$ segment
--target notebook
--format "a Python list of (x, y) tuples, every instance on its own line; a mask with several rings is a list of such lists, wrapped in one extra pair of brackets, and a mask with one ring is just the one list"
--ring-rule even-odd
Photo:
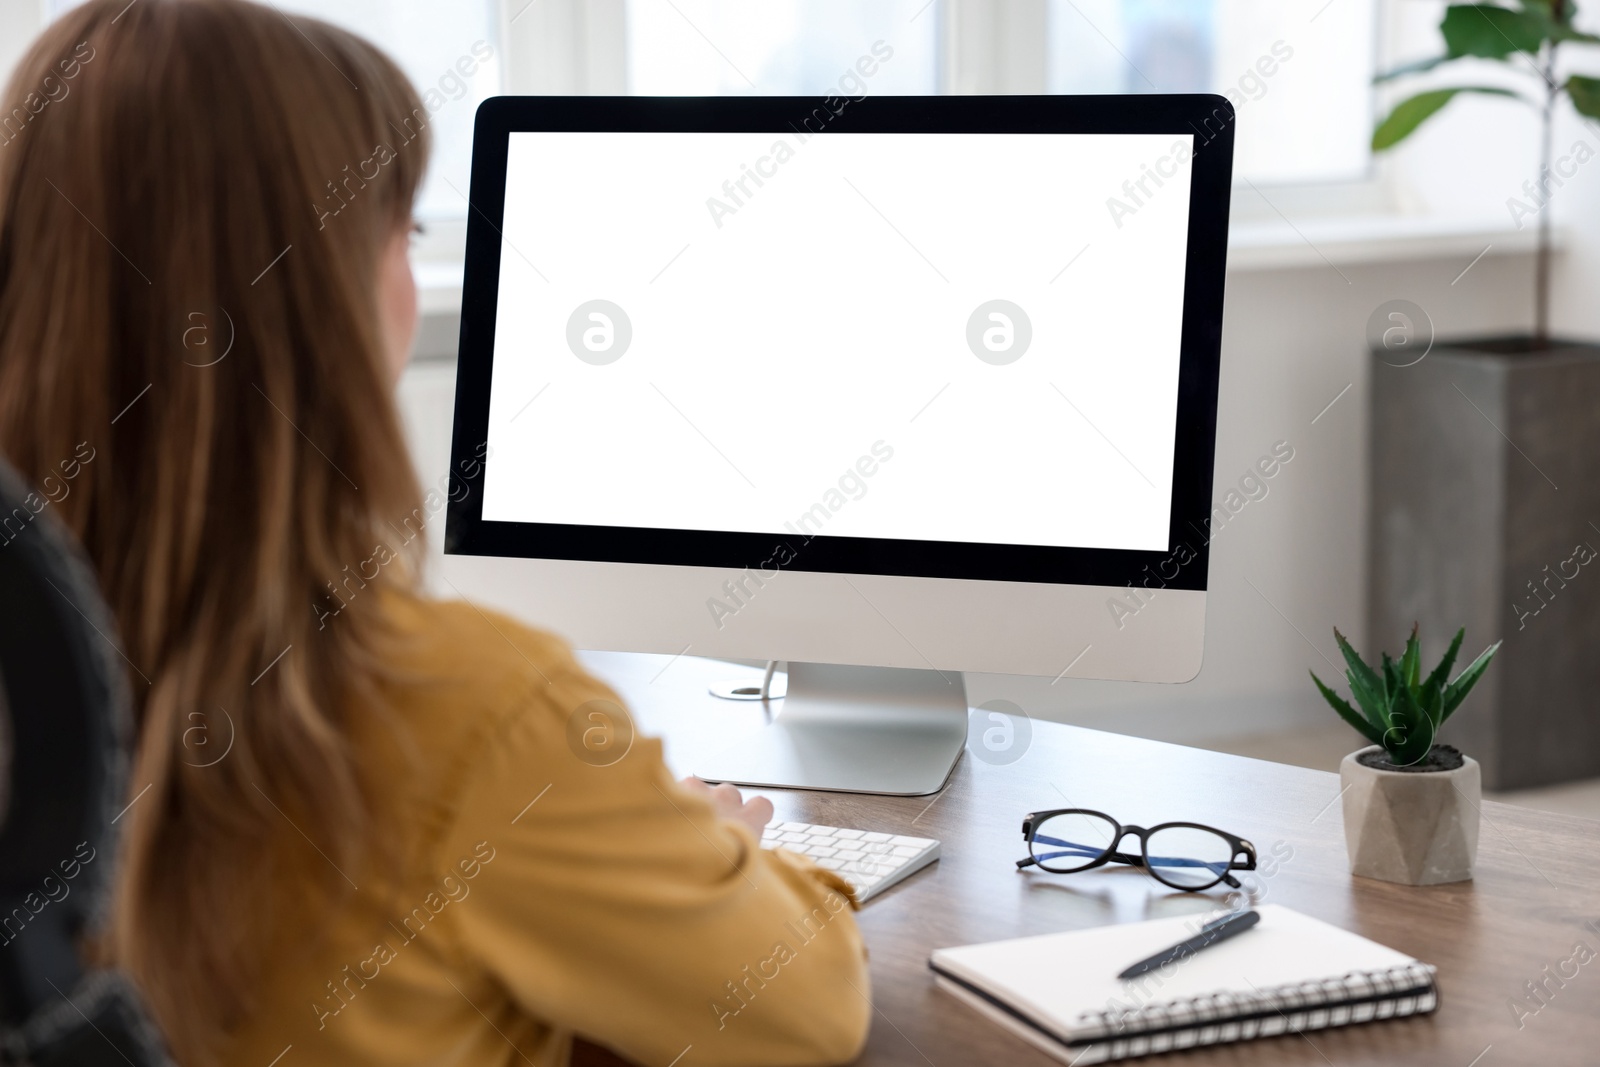
[(1438, 1004), (1433, 967), (1360, 936), (1277, 905), (1263, 905), (1255, 928), (1202, 950), (1181, 962), (1125, 982), (1115, 976), (1126, 967), (1193, 936), (1204, 916), (1185, 916), (938, 950), (929, 959), (937, 984), (986, 1016), (1075, 1067), (1200, 1046), (1432, 1012)]

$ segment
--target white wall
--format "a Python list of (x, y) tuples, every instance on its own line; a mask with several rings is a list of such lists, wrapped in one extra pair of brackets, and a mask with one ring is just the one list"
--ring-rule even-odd
[[(1280, 439), (1296, 450), (1263, 499), (1249, 503), (1214, 540), (1205, 665), (1196, 681), (1180, 686), (985, 676), (968, 680), (973, 703), (1004, 696), (1038, 717), (1182, 741), (1322, 721), (1327, 715), (1305, 674), (1309, 666), (1325, 675), (1332, 669), (1309, 644), (1336, 660), (1330, 630), (1336, 625), (1358, 642), (1364, 640), (1365, 441), (1368, 404), (1364, 334), (1367, 317), (1380, 303), (1400, 296), (1427, 308), (1441, 334), (1468, 334), (1512, 328), (1524, 322), (1529, 257), (1487, 255), (1453, 287), (1452, 280), (1472, 259), (1468, 252), (1432, 260), (1340, 265), (1230, 272), (1226, 302), (1216, 487), (1221, 494)], [(455, 376), (449, 363), (418, 363), (408, 373), (401, 392), (426, 484), (435, 484), (448, 467), (448, 434)], [(1324, 414), (1318, 415), (1348, 384), (1352, 387)]]
[[(1247, 504), (1212, 541), (1205, 664), (1195, 681), (1179, 686), (984, 676), (971, 682), (974, 703), (999, 695), (1015, 701), (1032, 715), (1178, 741), (1325, 722), (1330, 713), (1307, 679), (1307, 668), (1336, 677), (1333, 626), (1365, 648), (1366, 438), (1369, 404), (1365, 324), (1372, 309), (1392, 298), (1407, 298), (1427, 309), (1441, 335), (1461, 335), (1505, 329), (1522, 321), (1528, 256), (1485, 257), (1454, 288), (1450, 282), (1471, 257), (1341, 266), (1348, 283), (1329, 266), (1230, 273), (1225, 315), (1215, 492), (1224, 493), (1276, 441), (1287, 440), (1296, 450), (1263, 499)], [(1323, 409), (1348, 385), (1352, 387), (1324, 414)]]

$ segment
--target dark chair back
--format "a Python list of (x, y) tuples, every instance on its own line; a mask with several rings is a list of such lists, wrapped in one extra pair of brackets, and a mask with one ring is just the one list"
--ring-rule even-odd
[(145, 1018), (136, 995), (120, 974), (84, 966), (79, 945), (105, 920), (114, 874), (116, 821), (129, 801), (127, 771), (131, 726), (126, 680), (131, 667), (122, 658), (115, 625), (79, 546), (51, 513), (51, 497), (28, 487), (10, 467), (0, 462), (0, 1063), (134, 1067), (169, 1063), (158, 1035)]

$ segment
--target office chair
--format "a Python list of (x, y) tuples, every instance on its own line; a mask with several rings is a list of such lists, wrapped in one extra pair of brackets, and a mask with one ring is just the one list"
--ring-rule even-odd
[(129, 982), (117, 972), (86, 966), (79, 951), (83, 938), (100, 927), (108, 908), (114, 871), (116, 818), (125, 804), (131, 720), (125, 677), (113, 620), (77, 543), (52, 515), (46, 494), (32, 491), (9, 466), (0, 461), (0, 1063), (48, 1067), (153, 1067), (172, 1063)]

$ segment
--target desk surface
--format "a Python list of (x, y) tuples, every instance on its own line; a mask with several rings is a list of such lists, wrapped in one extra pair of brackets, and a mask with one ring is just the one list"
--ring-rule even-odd
[[(1600, 954), (1600, 823), (1484, 802), (1475, 880), (1436, 887), (1402, 887), (1348, 874), (1337, 775), (1036, 720), (1020, 760), (997, 766), (964, 754), (944, 791), (935, 797), (902, 798), (769, 790), (779, 818), (932, 837), (943, 840), (941, 860), (867, 904), (857, 916), (869, 949), (876, 1020), (860, 1064), (917, 1067), (999, 1063), (1043, 1066), (1057, 1062), (935, 989), (926, 961), (935, 948), (1210, 910), (1220, 895), (1174, 893), (1135, 869), (1106, 868), (1077, 875), (1021, 874), (1012, 862), (1026, 854), (1019, 823), (1028, 810), (1071, 806), (1104, 810), (1125, 824), (1198, 820), (1254, 841), (1264, 867), (1246, 885), (1257, 902), (1281, 903), (1437, 965), (1441, 1005), (1431, 1016), (1218, 1047), (1169, 1058), (1186, 1066), (1302, 1064), (1479, 1067), (1534, 1063), (1577, 1064), (1600, 1060), (1600, 957), (1582, 965), (1574, 959), (1576, 944)], [(695, 658), (585, 653), (586, 664), (618, 689), (644, 731), (664, 737), (669, 765), (687, 774), (693, 752), (722, 746), (763, 721), (759, 703), (703, 700), (709, 682), (760, 672)], [(1526, 998), (1526, 985), (1565, 971), (1564, 985), (1548, 980), (1544, 1006)], [(615, 1062), (586, 1049), (580, 1062)]]

